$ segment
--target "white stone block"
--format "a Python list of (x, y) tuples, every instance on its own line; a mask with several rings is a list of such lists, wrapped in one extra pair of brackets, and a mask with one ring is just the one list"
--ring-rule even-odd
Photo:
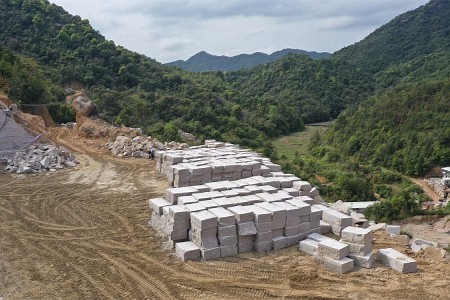
[(352, 219), (351, 217), (339, 212), (332, 210), (325, 210), (323, 211), (322, 212), (322, 220), (328, 223), (333, 226), (334, 225), (338, 225), (343, 228), (345, 228), (349, 226), (352, 226)]
[(294, 236), (288, 236), (287, 238), (288, 248), (289, 246), (298, 245), (300, 241), (301, 240), (303, 239), (301, 235), (296, 235)]
[(274, 237), (283, 236), (284, 232), (284, 228), (280, 228), (278, 229), (274, 229), (270, 232), (272, 232), (272, 237)]
[(149, 199), (149, 207), (156, 213), (160, 215), (164, 214), (163, 213), (163, 207), (171, 205), (172, 204), (162, 198), (155, 198), (153, 199)]
[(412, 273), (417, 272), (417, 264), (415, 260), (405, 255), (394, 249), (390, 248), (384, 249), (379, 249), (379, 258), (385, 265), (389, 266), (396, 271), (402, 273)]
[(227, 208), (230, 212), (234, 214), (236, 221), (236, 223), (245, 223), (252, 222), (253, 220), (253, 213), (251, 210), (244, 206), (233, 206)]
[(311, 191), (312, 188), (310, 183), (306, 181), (297, 181), (293, 182), (293, 188), (295, 188), (295, 189), (308, 192)]
[(235, 217), (233, 213), (232, 213), (228, 210), (222, 207), (215, 207), (217, 208), (212, 208), (208, 210), (217, 217), (218, 222), (219, 226), (230, 226), (235, 224)]
[(312, 255), (316, 252), (318, 251), (318, 242), (310, 239), (306, 239), (299, 242), (299, 251), (305, 252), (306, 253), (310, 255)]
[(165, 199), (169, 202), (175, 204), (177, 204), (178, 197), (183, 196), (188, 196), (193, 194), (194, 193), (198, 192), (198, 190), (192, 187), (182, 187), (178, 188), (170, 188), (166, 190), (166, 194)]
[(298, 199), (300, 197), (296, 197), (296, 198), (288, 200), (286, 200), (286, 203), (290, 204), (298, 208), (299, 209), (298, 214), (300, 216), (310, 215), (311, 213), (311, 205), (303, 201)]
[(393, 235), (400, 235), (401, 227), (398, 225), (387, 225), (386, 228), (386, 232)]
[(326, 236), (316, 233), (312, 233), (307, 236), (308, 238), (309, 239), (319, 242), (327, 240), (330, 240), (335, 241), (335, 240)]
[(217, 227), (215, 227), (204, 229), (199, 228), (199, 227), (194, 226), (191, 228), (192, 234), (193, 235), (194, 235), (201, 238), (211, 237), (215, 237), (217, 234)]
[(212, 228), (217, 226), (218, 225), (217, 216), (206, 210), (202, 210), (204, 211), (199, 211), (191, 213), (191, 222), (192, 226), (200, 227), (202, 229)]
[(206, 209), (206, 207), (199, 202), (195, 202), (195, 203), (186, 204), (185, 207), (191, 212), (201, 211)]
[(349, 254), (349, 257), (353, 259), (356, 266), (359, 266), (365, 268), (372, 268), (375, 262), (375, 254), (372, 252), (371, 252), (366, 255), (363, 255)]
[(253, 235), (238, 235), (238, 244), (244, 244), (253, 243), (255, 240), (255, 236)]
[(298, 217), (300, 214), (300, 208), (291, 204), (287, 202), (274, 202), (273, 204), (278, 206), (286, 210), (286, 219), (295, 218), (293, 219), (298, 218)]
[(190, 241), (186, 241), (188, 242), (184, 242), (176, 243), (175, 246), (177, 256), (181, 258), (184, 262), (185, 261), (191, 260), (196, 261), (200, 260), (201, 256), (201, 252), (199, 247), (192, 242)]
[(372, 243), (373, 238), (373, 234), (371, 230), (358, 227), (354, 227), (350, 226), (342, 230), (341, 235), (342, 241), (346, 243), (350, 243), (367, 245)]
[(318, 252), (321, 256), (330, 258), (336, 260), (340, 260), (349, 255), (349, 248), (346, 244), (333, 240), (325, 240), (320, 242), (319, 243), (318, 248)]
[(178, 202), (176, 202), (180, 205), (184, 205), (198, 202), (198, 200), (192, 196), (182, 196), (178, 198)]
[(346, 257), (341, 260), (336, 260), (321, 256), (318, 252), (314, 252), (316, 253), (313, 253), (314, 260), (322, 265), (327, 269), (333, 272), (340, 273), (346, 273), (351, 272), (354, 268), (354, 260), (350, 258)]
[(255, 223), (256, 228), (258, 233), (271, 232), (272, 230), (272, 222), (267, 222), (265, 223)]
[(261, 223), (268, 223), (272, 221), (272, 213), (267, 210), (255, 205), (251, 205), (247, 207), (253, 212), (253, 221), (256, 223), (254, 224)]
[(271, 242), (272, 240), (272, 233), (270, 232), (266, 232), (264, 233), (259, 233), (255, 235), (254, 240), (255, 243)]
[(226, 198), (224, 197), (222, 198), (215, 198), (214, 201), (221, 207), (226, 208), (228, 207), (235, 206), (234, 200), (233, 202), (230, 198)]
[(167, 206), (169, 210), (169, 218), (174, 221), (182, 221), (189, 220), (190, 218), (190, 211), (183, 205), (170, 205), (172, 206)]
[(207, 237), (203, 238), (193, 235), (192, 238), (192, 242), (193, 242), (200, 247), (206, 249), (210, 249), (218, 247), (219, 245), (217, 237)]
[(319, 222), (320, 230), (320, 234), (324, 234), (331, 233), (332, 228), (330, 227), (332, 226), (324, 221), (320, 220)]

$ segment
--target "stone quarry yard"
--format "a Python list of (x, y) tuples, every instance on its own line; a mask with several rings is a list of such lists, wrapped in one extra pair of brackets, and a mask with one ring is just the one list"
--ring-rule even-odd
[(66, 128), (50, 129), (50, 138), (74, 152), (80, 164), (75, 168), (35, 175), (23, 175), (0, 173), (0, 299), (231, 299), (445, 299), (449, 297), (450, 265), (440, 260), (431, 260), (426, 256), (408, 251), (401, 241), (382, 232), (375, 232), (374, 249), (392, 247), (417, 260), (419, 271), (411, 274), (401, 274), (377, 262), (374, 269), (358, 269), (348, 274), (337, 274), (326, 270), (314, 262), (312, 257), (298, 251), (298, 245), (266, 254), (248, 253), (229, 258), (203, 262), (181, 262), (148, 224), (150, 214), (147, 199), (162, 196), (168, 186), (166, 180), (157, 173), (153, 160), (113, 157), (100, 150), (107, 140), (75, 137), (74, 131)]

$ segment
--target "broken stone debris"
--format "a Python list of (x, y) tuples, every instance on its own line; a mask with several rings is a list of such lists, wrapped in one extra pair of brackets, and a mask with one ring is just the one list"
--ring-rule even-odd
[(5, 170), (14, 173), (22, 174), (39, 173), (50, 171), (54, 171), (68, 167), (73, 167), (77, 165), (76, 157), (67, 150), (67, 149), (53, 145), (42, 144), (31, 145), (28, 149), (17, 151), (13, 158), (8, 160)]
[(118, 135), (113, 142), (111, 141), (105, 144), (105, 148), (112, 154), (116, 156), (125, 157), (129, 156), (136, 157), (149, 158), (149, 151), (153, 148), (158, 150), (171, 149), (185, 149), (189, 147), (187, 144), (183, 143), (171, 142), (163, 144), (156, 139), (149, 136), (138, 136), (131, 138), (127, 136)]

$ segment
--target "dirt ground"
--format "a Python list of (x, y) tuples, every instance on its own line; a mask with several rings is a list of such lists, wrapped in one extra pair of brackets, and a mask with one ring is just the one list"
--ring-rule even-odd
[[(77, 167), (43, 175), (18, 175), (0, 173), (0, 299), (247, 299), (448, 299), (450, 279), (450, 265), (443, 263), (429, 263), (417, 256), (419, 271), (413, 274), (400, 274), (378, 263), (373, 269), (357, 269), (349, 274), (337, 274), (326, 271), (313, 262), (312, 258), (301, 253), (294, 247), (266, 254), (250, 253), (236, 257), (205, 262), (193, 262), (183, 263), (162, 247), (163, 242), (148, 225), (150, 213), (147, 203), (148, 199), (162, 194), (167, 185), (163, 178), (156, 174), (153, 161), (141, 159), (120, 159), (101, 154), (94, 144), (73, 137), (69, 129), (51, 129), (52, 138), (75, 152), (80, 163)], [(374, 248), (393, 247), (404, 252), (406, 248), (393, 238), (377, 232)]]

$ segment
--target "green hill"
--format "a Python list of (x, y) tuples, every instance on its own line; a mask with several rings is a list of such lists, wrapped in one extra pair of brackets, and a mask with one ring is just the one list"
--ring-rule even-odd
[(333, 61), (348, 61), (360, 68), (364, 68), (373, 73), (377, 94), (365, 101), (357, 108), (353, 108), (340, 115), (331, 129), (318, 144), (314, 152), (323, 155), (339, 155), (343, 161), (352, 158), (364, 163), (391, 168), (410, 175), (418, 176), (427, 173), (431, 167), (450, 164), (450, 87), (449, 83), (450, 73), (450, 1), (432, 0), (427, 4), (415, 10), (399, 16), (370, 35), (360, 43), (347, 47), (333, 55)]
[(315, 59), (321, 59), (329, 57), (332, 54), (324, 52), (320, 53), (313, 51), (308, 51), (296, 49), (282, 49), (284, 50), (277, 51), (269, 55), (264, 53), (258, 52), (251, 54), (242, 54), (230, 57), (226, 56), (220, 56), (212, 55), (204, 51), (197, 53), (185, 61), (179, 60), (165, 64), (171, 66), (177, 66), (189, 71), (197, 72), (208, 71), (228, 71), (237, 70), (245, 68), (250, 68), (262, 64), (274, 61), (280, 59), (288, 54), (303, 54)]
[(405, 13), (398, 16), (388, 23), (380, 27), (363, 40), (357, 43), (339, 50), (332, 55), (333, 59), (349, 62), (375, 73), (381, 71), (390, 66), (410, 61), (436, 52), (447, 51), (450, 47), (450, 2), (447, 0), (431, 0), (429, 3), (414, 10)]

